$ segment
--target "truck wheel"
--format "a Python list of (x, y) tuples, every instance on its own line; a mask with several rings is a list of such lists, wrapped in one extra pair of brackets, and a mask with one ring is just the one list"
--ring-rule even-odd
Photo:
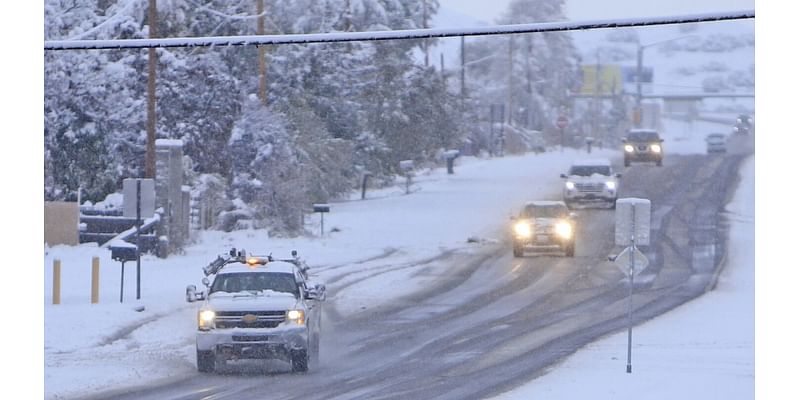
[(305, 350), (298, 350), (292, 351), (291, 362), (292, 372), (308, 372), (308, 351), (304, 349)]
[(565, 255), (568, 257), (574, 257), (575, 249), (575, 245), (574, 241), (572, 242), (570, 242), (565, 249)]
[(660, 167), (661, 165), (662, 167), (662, 159), (658, 159), (656, 162), (656, 165)]
[(213, 351), (203, 351), (197, 350), (197, 368), (199, 372), (204, 373), (209, 373), (214, 372), (215, 368), (215, 356)]
[(626, 158), (624, 160), (624, 165), (625, 167), (629, 167), (630, 165), (630, 160)]
[(523, 247), (515, 242), (513, 248), (513, 253), (514, 257), (523, 257)]
[(313, 348), (312, 346), (313, 351), (311, 355), (311, 361), (310, 359), (311, 368), (312, 368), (316, 369), (319, 365), (320, 359), (320, 347), (319, 342), (320, 340), (318, 335), (315, 335), (315, 338), (313, 342)]

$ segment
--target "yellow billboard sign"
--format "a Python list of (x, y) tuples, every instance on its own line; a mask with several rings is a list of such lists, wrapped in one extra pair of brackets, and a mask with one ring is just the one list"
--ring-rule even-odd
[(613, 64), (605, 65), (602, 64), (598, 65), (582, 65), (582, 83), (580, 93), (589, 95), (594, 94), (602, 95), (619, 93), (622, 89), (622, 70), (620, 65)]

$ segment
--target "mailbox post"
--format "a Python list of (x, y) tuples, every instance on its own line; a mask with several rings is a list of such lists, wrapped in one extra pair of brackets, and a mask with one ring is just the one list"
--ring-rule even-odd
[(138, 247), (124, 242), (110, 246), (112, 259), (121, 262), (121, 270), (120, 293), (120, 303), (124, 302), (123, 301), (124, 275), (124, 266), (126, 261), (134, 261), (138, 260), (139, 254)]
[(316, 212), (320, 213), (321, 222), (320, 229), (320, 236), (324, 236), (324, 213), (326, 213), (330, 211), (330, 205), (328, 204), (314, 204), (313, 207), (313, 211)]
[(406, 179), (406, 194), (410, 194), (411, 177), (414, 166), (414, 160), (404, 160), (399, 162), (399, 166), (405, 175)]
[(364, 172), (362, 179), (362, 188), (361, 199), (364, 200), (365, 198), (367, 185), (368, 179), (373, 175), (369, 172)]
[(447, 173), (450, 174), (454, 174), (454, 161), (460, 154), (459, 150), (449, 150), (444, 152), (444, 156), (446, 160), (447, 164)]

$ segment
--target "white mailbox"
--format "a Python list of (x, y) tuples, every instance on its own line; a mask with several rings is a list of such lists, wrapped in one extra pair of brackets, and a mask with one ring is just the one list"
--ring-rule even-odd
[(615, 245), (620, 246), (629, 246), (631, 242), (632, 235), (637, 246), (649, 246), (650, 232), (651, 206), (651, 200), (635, 198), (623, 198), (616, 201)]

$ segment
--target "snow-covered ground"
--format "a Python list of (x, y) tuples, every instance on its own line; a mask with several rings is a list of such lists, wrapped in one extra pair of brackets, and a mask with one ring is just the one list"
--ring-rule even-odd
[[(331, 212), (325, 216), (325, 236), (319, 237), (319, 215), (307, 217), (309, 236), (298, 238), (270, 238), (264, 231), (203, 232), (195, 245), (187, 247), (184, 254), (161, 259), (145, 255), (142, 262), (142, 300), (135, 301), (135, 263), (127, 263), (125, 271), (124, 303), (119, 304), (120, 264), (111, 260), (109, 250), (90, 244), (44, 248), (44, 378), (45, 398), (54, 399), (95, 392), (113, 387), (139, 385), (159, 379), (170, 379), (195, 373), (194, 358), (195, 304), (186, 304), (183, 297), (186, 284), (200, 285), (201, 268), (214, 258), (234, 246), (259, 254), (287, 255), (296, 248), (323, 281), (344, 273), (350, 274), (329, 287), (344, 287), (329, 302), (341, 312), (358, 313), (407, 293), (424, 284), (429, 274), (414, 274), (414, 267), (376, 275), (364, 270), (371, 258), (383, 256), (382, 263), (404, 264), (427, 259), (447, 251), (469, 254), (481, 252), (482, 244), (502, 240), (509, 216), (527, 199), (559, 199), (561, 183), (559, 176), (576, 157), (607, 157), (619, 160), (618, 149), (595, 150), (590, 156), (581, 150), (568, 150), (491, 159), (459, 158), (453, 176), (441, 168), (419, 171), (408, 195), (402, 186), (368, 192), (367, 200), (354, 199), (331, 203)], [(686, 134), (682, 122), (667, 123), (665, 148), (674, 153), (704, 153), (704, 134)], [(90, 304), (91, 259), (96, 255), (100, 260), (100, 304)], [(52, 305), (52, 265), (55, 258), (62, 261), (61, 305)], [(642, 373), (646, 371), (644, 360), (648, 344), (656, 341), (637, 329), (636, 361), (642, 359)], [(445, 268), (436, 262), (427, 264), (426, 268)], [(469, 237), (480, 238), (479, 243), (467, 243)], [(736, 303), (721, 308), (737, 310)], [(741, 378), (752, 384), (752, 374)], [(134, 311), (135, 306), (144, 306), (144, 311)], [(714, 352), (704, 353), (716, 360)]]

